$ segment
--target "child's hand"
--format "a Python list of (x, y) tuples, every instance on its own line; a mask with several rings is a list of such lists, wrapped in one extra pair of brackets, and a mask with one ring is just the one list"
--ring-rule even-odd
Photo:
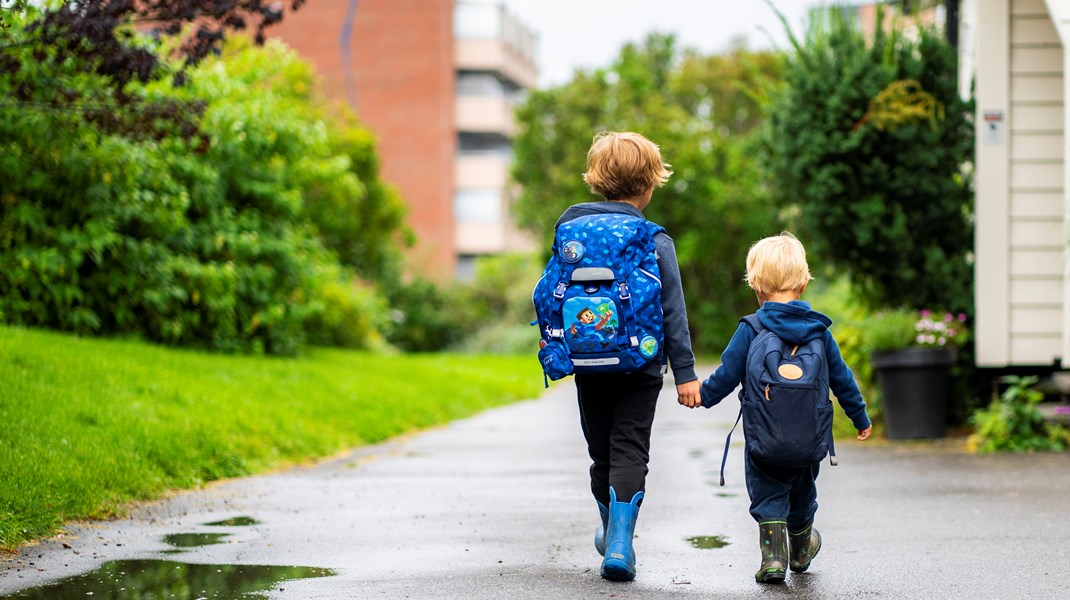
[(863, 430), (858, 430), (857, 440), (861, 441), (865, 441), (870, 437), (872, 430), (872, 425)]
[(677, 385), (678, 399), (678, 403), (689, 408), (694, 408), (701, 406), (700, 383), (698, 379)]

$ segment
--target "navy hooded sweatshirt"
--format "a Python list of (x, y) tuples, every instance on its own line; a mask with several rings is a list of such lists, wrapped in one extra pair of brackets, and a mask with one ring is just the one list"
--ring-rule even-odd
[[(850, 370), (845, 363), (837, 345), (828, 328), (832, 322), (827, 316), (813, 310), (806, 301), (794, 300), (787, 303), (765, 302), (756, 314), (763, 325), (789, 344), (800, 345), (819, 337), (824, 338), (831, 390), (856, 429), (861, 431), (869, 427), (871, 423), (866, 411), (866, 405)], [(702, 406), (709, 408), (717, 404), (739, 386), (744, 381), (748, 349), (758, 333), (742, 321), (722, 355), (722, 364), (701, 386)]]
[[(665, 351), (676, 384), (686, 383), (698, 379), (694, 369), (695, 360), (692, 349), (680, 273), (673, 240), (663, 232), (654, 236), (662, 288), (662, 306), (664, 318)], [(625, 202), (613, 201), (598, 201), (577, 204), (566, 209), (555, 225), (555, 232), (561, 224), (583, 216), (608, 213), (625, 214), (645, 219), (642, 212), (634, 206)], [(661, 376), (662, 366), (655, 361), (643, 370), (650, 375)]]

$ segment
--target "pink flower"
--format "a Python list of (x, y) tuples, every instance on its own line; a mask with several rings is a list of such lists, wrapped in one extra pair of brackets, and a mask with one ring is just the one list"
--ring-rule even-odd
[(959, 313), (957, 316), (957, 320), (961, 323), (965, 323), (966, 319), (966, 315), (963, 313)]
[(928, 318), (932, 315), (931, 311), (930, 311), (926, 309), (920, 311), (920, 314), (922, 318)]

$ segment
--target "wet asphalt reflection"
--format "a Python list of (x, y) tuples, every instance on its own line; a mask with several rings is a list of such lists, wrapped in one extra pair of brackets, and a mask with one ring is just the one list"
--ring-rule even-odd
[(61, 580), (52, 584), (24, 590), (2, 597), (6, 599), (83, 600), (94, 597), (121, 600), (130, 600), (148, 598), (172, 598), (180, 600), (206, 600), (212, 598), (268, 598), (263, 592), (285, 586), (284, 582), (288, 580), (332, 576), (334, 571), (319, 568), (276, 566), (192, 564), (154, 559), (109, 561), (95, 571)]
[[(140, 600), (146, 598), (162, 598), (182, 600), (207, 600), (213, 598), (268, 598), (264, 593), (270, 590), (284, 590), (283, 582), (292, 580), (333, 576), (335, 571), (321, 568), (286, 566), (195, 564), (154, 559), (109, 561), (93, 571), (0, 597), (4, 599), (34, 599), (51, 600), (82, 599), (94, 597), (121, 600)], [(163, 536), (163, 542), (175, 548), (160, 553), (169, 554), (185, 553), (188, 549), (224, 543), (231, 533), (175, 533)], [(208, 526), (244, 527), (261, 523), (254, 518), (242, 516), (204, 524)]]

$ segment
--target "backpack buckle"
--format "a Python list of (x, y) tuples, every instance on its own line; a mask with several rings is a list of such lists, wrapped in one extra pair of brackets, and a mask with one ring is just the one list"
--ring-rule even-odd
[(621, 300), (626, 300), (630, 299), (630, 289), (626, 282), (619, 282), (618, 285), (619, 296)]
[(560, 282), (556, 287), (553, 294), (554, 298), (560, 299), (564, 297), (567, 286), (566, 282)]

